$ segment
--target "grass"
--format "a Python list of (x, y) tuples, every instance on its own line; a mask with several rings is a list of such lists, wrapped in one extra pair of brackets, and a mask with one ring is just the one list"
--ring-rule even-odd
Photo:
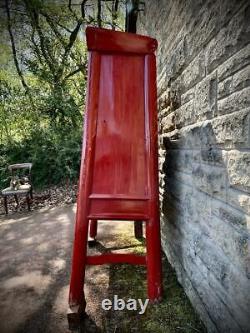
[[(181, 285), (178, 283), (176, 275), (173, 269), (168, 262), (164, 255), (162, 260), (163, 268), (163, 283), (164, 293), (162, 302), (155, 304), (149, 304), (146, 311), (142, 316), (137, 313), (140, 311), (127, 311), (129, 310), (117, 311), (111, 310), (107, 312), (103, 325), (106, 333), (146, 332), (162, 333), (183, 332), (191, 333), (196, 332), (206, 332), (206, 329), (195, 312)], [(123, 265), (111, 265), (109, 293), (109, 299), (113, 299), (115, 294), (126, 301), (130, 298), (136, 299), (140, 298), (144, 301), (147, 296), (146, 273), (146, 268), (142, 266)], [(130, 244), (131, 247), (129, 252), (135, 252), (138, 254), (145, 254), (145, 246), (144, 241), (141, 242), (127, 235), (114, 239), (118, 249), (121, 244)]]

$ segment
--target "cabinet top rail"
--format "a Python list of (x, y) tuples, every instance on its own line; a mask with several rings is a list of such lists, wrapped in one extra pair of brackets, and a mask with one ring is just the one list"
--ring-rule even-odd
[(95, 51), (112, 53), (115, 52), (121, 53), (144, 54), (150, 54), (155, 52), (157, 48), (157, 40), (146, 36), (130, 33), (117, 31), (92, 27), (87, 27), (86, 30), (87, 45), (89, 51)]

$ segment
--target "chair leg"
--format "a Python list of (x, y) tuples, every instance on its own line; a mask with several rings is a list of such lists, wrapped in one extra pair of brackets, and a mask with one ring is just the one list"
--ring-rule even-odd
[(162, 280), (161, 257), (161, 249), (160, 232), (159, 217), (155, 218), (152, 218), (146, 222), (146, 238), (147, 260), (147, 277), (148, 293), (148, 297), (152, 303), (157, 302), (161, 300), (162, 294)]
[(73, 251), (71, 275), (69, 297), (69, 304), (68, 319), (69, 327), (73, 329), (80, 325), (80, 323), (85, 314), (85, 309), (86, 303), (84, 293), (84, 287), (85, 271), (87, 251), (88, 230), (89, 222), (86, 216), (80, 206), (77, 210), (75, 231), (75, 235)]
[(4, 196), (4, 202), (5, 212), (7, 216), (8, 214), (8, 207), (7, 196)]
[(137, 220), (139, 221), (134, 221), (134, 235), (136, 239), (142, 239), (143, 237), (143, 221)]
[(19, 204), (19, 203), (17, 195), (15, 193), (14, 197), (18, 208)]
[(26, 200), (29, 212), (31, 210), (30, 207), (30, 202), (29, 193), (26, 197)]

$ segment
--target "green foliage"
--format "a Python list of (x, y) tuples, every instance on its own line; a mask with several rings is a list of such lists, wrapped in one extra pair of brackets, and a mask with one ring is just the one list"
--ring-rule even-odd
[[(0, 135), (1, 139), (0, 148), (0, 187), (8, 186), (9, 183), (7, 166), (14, 163), (33, 162), (33, 178), (35, 187), (42, 187), (62, 182), (68, 180), (74, 181), (78, 178), (78, 174), (80, 161), (80, 153), (82, 130), (82, 123), (81, 104), (77, 104), (77, 99), (75, 95), (74, 90), (71, 86), (65, 85), (63, 88), (59, 86), (52, 90), (48, 90), (40, 85), (39, 80), (29, 87), (33, 97), (33, 106), (18, 82), (8, 80), (2, 75), (0, 82), (0, 94), (1, 98), (0, 109)], [(85, 81), (83, 78), (82, 83), (82, 90), (85, 91)]]
[(74, 181), (78, 176), (78, 172), (80, 164), (81, 139), (81, 135), (80, 131), (71, 132), (66, 136), (56, 135), (52, 129), (44, 131), (33, 131), (28, 138), (18, 141), (14, 141), (6, 145), (0, 145), (1, 154), (0, 161), (0, 172), (1, 186), (9, 186), (9, 174), (6, 166), (13, 163), (20, 162), (33, 162), (33, 168), (32, 173), (33, 175), (33, 182), (36, 188), (40, 188), (45, 186), (52, 185), (67, 181)]
[(0, 187), (8, 186), (9, 181), (7, 168), (9, 164), (28, 162), (33, 162), (33, 182), (36, 187), (41, 187), (66, 181), (76, 181), (79, 172), (83, 114), (86, 87), (87, 63), (87, 53), (84, 38), (85, 24), (99, 25), (115, 28), (124, 23), (124, 17), (120, 14), (124, 7), (123, 1), (107, 2), (92, 3), (83, 0), (77, 5), (65, 0), (54, 2), (43, 0), (7, 0), (5, 4), (5, 16), (1, 14), (0, 29), (2, 37), (0, 46), (3, 52), (0, 57), (1, 64), (0, 71)]

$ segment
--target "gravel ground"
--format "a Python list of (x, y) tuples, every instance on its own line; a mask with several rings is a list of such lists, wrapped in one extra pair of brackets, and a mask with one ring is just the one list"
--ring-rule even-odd
[[(67, 206), (44, 209), (34, 212), (12, 215), (0, 218), (0, 333), (69, 333), (66, 315), (68, 307), (67, 303), (70, 274), (71, 255), (76, 205), (67, 205)], [(101, 302), (107, 292), (109, 285), (109, 268), (106, 264), (102, 266), (92, 266), (87, 268), (85, 286), (88, 316), (85, 322), (87, 332), (97, 332), (102, 326), (104, 312), (101, 308)], [(103, 239), (107, 239), (111, 236), (112, 245), (115, 239), (110, 234), (110, 230), (114, 233), (122, 232), (120, 224), (110, 222), (107, 226), (104, 222), (99, 224), (99, 229)], [(89, 249), (89, 253), (98, 253), (98, 249)]]

